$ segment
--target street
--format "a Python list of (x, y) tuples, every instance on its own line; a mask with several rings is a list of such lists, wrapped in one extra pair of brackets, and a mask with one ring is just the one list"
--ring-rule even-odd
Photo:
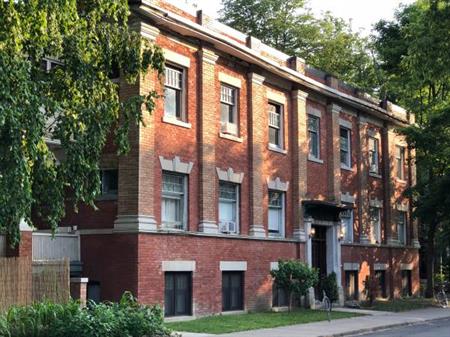
[(378, 331), (374, 333), (358, 335), (358, 336), (371, 337), (401, 337), (405, 336), (412, 337), (450, 337), (450, 319), (444, 319), (442, 320), (438, 320), (427, 323), (417, 325), (402, 327), (391, 329), (384, 331)]

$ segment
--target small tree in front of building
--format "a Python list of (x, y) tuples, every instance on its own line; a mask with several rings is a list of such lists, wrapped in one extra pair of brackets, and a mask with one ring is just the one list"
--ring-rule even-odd
[(322, 284), (322, 288), (325, 292), (331, 303), (335, 302), (339, 300), (339, 294), (337, 282), (337, 276), (335, 272), (332, 272), (323, 279)]
[(297, 260), (278, 260), (278, 269), (270, 272), (277, 286), (285, 290), (288, 296), (289, 307), (289, 311), (291, 311), (294, 296), (298, 297), (305, 296), (309, 288), (314, 287), (318, 282), (318, 272), (314, 269), (309, 267), (308, 265)]

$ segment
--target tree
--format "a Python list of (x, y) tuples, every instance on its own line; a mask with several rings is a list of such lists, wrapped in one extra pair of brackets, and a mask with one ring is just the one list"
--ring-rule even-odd
[(279, 260), (277, 270), (272, 270), (270, 275), (274, 278), (275, 284), (283, 289), (287, 292), (289, 301), (289, 311), (291, 310), (294, 296), (300, 297), (306, 295), (309, 288), (314, 287), (318, 282), (318, 272), (307, 265), (297, 260)]
[[(450, 221), (448, 198), (448, 191), (450, 179), (449, 161), (450, 147), (449, 123), (450, 107), (450, 5), (448, 0), (421, 0), (409, 6), (398, 9), (394, 22), (381, 21), (375, 26), (377, 35), (374, 43), (380, 63), (380, 69), (384, 74), (384, 82), (382, 86), (383, 96), (405, 107), (410, 111), (415, 112), (418, 125), (401, 130), (406, 136), (411, 148), (415, 150), (416, 156), (412, 159), (417, 163), (418, 179), (417, 183), (408, 193), (413, 197), (414, 215), (420, 220), (422, 241), (427, 260), (427, 283), (426, 296), (433, 297), (435, 259), (437, 238), (446, 231)], [(440, 250), (446, 250), (449, 246), (448, 242)]]
[[(128, 126), (142, 122), (142, 105), (151, 113), (156, 94), (152, 92), (145, 96), (132, 97), (124, 102), (119, 101), (118, 86), (110, 78), (112, 73), (119, 71), (128, 83), (134, 83), (142, 73), (152, 68), (161, 74), (164, 63), (163, 54), (158, 47), (143, 42), (138, 34), (129, 31), (127, 22), (129, 14), (128, 1), (86, 0), (35, 0), (27, 1), (18, 0), (0, 3), (0, 142), (0, 230), (7, 232), (13, 244), (17, 244), (19, 240), (19, 223), (23, 219), (31, 225), (33, 219), (46, 222), (54, 231), (63, 215), (66, 201), (74, 207), (81, 202), (92, 205), (100, 186), (98, 164), (104, 145), (109, 137), (113, 138), (119, 153), (128, 151)], [(49, 137), (58, 143), (64, 153), (64, 160), (59, 162), (45, 141)], [(42, 68), (42, 59), (48, 56), (59, 59), (58, 65), (49, 70)]]
[(329, 274), (322, 280), (322, 288), (325, 292), (327, 296), (330, 300), (331, 304), (339, 300), (339, 294), (337, 282), (337, 276), (335, 272), (333, 272)]
[(348, 23), (341, 19), (333, 17), (329, 12), (320, 17), (314, 17), (310, 9), (306, 7), (304, 0), (287, 1), (281, 0), (223, 0), (223, 9), (220, 14), (220, 20), (236, 29), (259, 39), (265, 43), (290, 55), (294, 55), (304, 58), (306, 62), (366, 91), (372, 91), (378, 85), (372, 58), (368, 52), (369, 46), (369, 41), (358, 33), (353, 31)]

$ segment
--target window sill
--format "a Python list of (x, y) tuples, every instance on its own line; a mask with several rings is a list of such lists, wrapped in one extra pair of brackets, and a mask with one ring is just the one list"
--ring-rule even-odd
[(191, 129), (192, 126), (191, 123), (184, 122), (172, 117), (164, 116), (162, 118), (162, 122), (178, 126), (189, 129)]
[(322, 160), (311, 155), (308, 155), (308, 161), (314, 162), (316, 163), (323, 164), (323, 160)]
[(407, 183), (407, 181), (402, 179), (396, 178), (396, 182), (402, 185), (406, 185)]
[(341, 164), (341, 169), (344, 170), (348, 171), (353, 172), (353, 169), (350, 167), (346, 165)]
[(275, 233), (268, 233), (268, 237), (272, 239), (277, 239), (281, 240), (285, 238), (284, 235), (279, 234)]
[(219, 135), (220, 138), (222, 138), (226, 139), (240, 143), (242, 143), (244, 138), (236, 136), (235, 135), (227, 134), (220, 132)]
[(270, 144), (269, 143), (268, 149), (275, 152), (282, 154), (287, 154), (288, 152), (287, 150), (283, 149), (280, 148), (274, 145)]
[(376, 173), (370, 172), (369, 171), (369, 176), (375, 178), (381, 179), (382, 177), (381, 175)]
[(160, 229), (164, 231), (171, 232), (186, 232), (186, 229), (182, 229), (174, 228), (164, 224), (162, 224)]

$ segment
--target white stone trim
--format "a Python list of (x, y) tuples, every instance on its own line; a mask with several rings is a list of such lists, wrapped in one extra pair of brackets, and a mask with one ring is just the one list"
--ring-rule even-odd
[(343, 267), (344, 271), (359, 271), (360, 269), (360, 264), (358, 263), (347, 263), (347, 262), (343, 264)]
[(372, 128), (368, 128), (367, 133), (369, 137), (373, 137), (374, 138), (379, 139), (379, 132), (376, 130)]
[(247, 261), (220, 261), (220, 270), (223, 271), (247, 271)]
[(241, 143), (243, 142), (243, 138), (241, 137), (236, 136), (228, 134), (227, 134), (220, 132), (219, 135), (220, 138), (222, 138), (236, 142)]
[(286, 96), (281, 93), (276, 92), (269, 90), (266, 91), (267, 97), (267, 99), (270, 101), (284, 105), (286, 105), (287, 101)]
[(215, 64), (218, 59), (218, 55), (217, 55), (212, 51), (207, 49), (203, 49), (199, 51), (199, 54), (202, 59), (202, 61), (210, 64), (215, 65)]
[(285, 182), (284, 182), (278, 177), (276, 177), (273, 181), (269, 176), (267, 179), (267, 184), (269, 189), (272, 190), (276, 190), (280, 191), (287, 192), (287, 191), (289, 187), (289, 181)]
[(342, 113), (342, 107), (334, 103), (333, 103), (328, 106), (330, 111), (334, 113), (338, 113), (338, 115), (341, 111)]
[(153, 216), (137, 215), (118, 215), (114, 223), (114, 228), (113, 232), (138, 232), (136, 233), (145, 232), (153, 232), (157, 230), (157, 224), (155, 219)]
[(240, 184), (242, 183), (244, 177), (244, 173), (235, 173), (233, 169), (231, 168), (226, 169), (228, 170), (223, 170), (217, 167), (216, 168), (216, 169), (219, 180), (224, 181)]
[(167, 159), (162, 156), (159, 156), (160, 161), (162, 169), (166, 171), (176, 172), (186, 174), (190, 174), (191, 171), (193, 167), (193, 162), (181, 162), (180, 157), (176, 156), (172, 159)]
[(271, 271), (278, 270), (279, 268), (279, 263), (278, 261), (276, 262), (270, 262), (270, 269)]
[(130, 28), (133, 30), (137, 32), (143, 37), (147, 39), (152, 42), (155, 42), (157, 37), (160, 33), (159, 29), (153, 26), (149, 25), (145, 23), (140, 20), (141, 21), (136, 21), (132, 23), (131, 22)]
[(351, 122), (341, 118), (339, 120), (339, 124), (340, 126), (350, 130), (352, 129), (352, 124)]
[(185, 128), (190, 129), (191, 129), (192, 126), (191, 123), (188, 123), (180, 120), (174, 117), (164, 115), (162, 118), (162, 122), (171, 124)]
[(189, 261), (180, 261), (177, 260), (173, 261), (162, 261), (162, 271), (165, 272), (195, 272), (196, 268), (196, 261), (191, 260)]
[(404, 264), (403, 263), (400, 265), (400, 269), (403, 270), (413, 270), (413, 265), (412, 263)]
[(263, 76), (253, 72), (248, 74), (248, 77), (251, 82), (255, 84), (262, 85), (264, 83), (265, 79)]
[(384, 270), (384, 271), (388, 269), (388, 264), (386, 263), (375, 263), (374, 266), (374, 270), (376, 271), (380, 271)]
[(370, 207), (381, 208), (383, 207), (383, 200), (380, 200), (377, 198), (373, 199), (370, 199), (369, 201), (369, 205)]
[(22, 218), (19, 223), (19, 230), (22, 232), (31, 232), (33, 231), (33, 227), (32, 227)]
[(348, 192), (342, 193), (341, 191), (341, 202), (345, 203), (354, 204), (355, 202), (355, 197)]
[(164, 48), (163, 51), (165, 59), (165, 60), (183, 67), (188, 68), (190, 67), (190, 60), (191, 59), (186, 56), (177, 53), (171, 50), (169, 50)]
[(89, 282), (89, 278), (85, 277), (73, 277), (75, 278), (70, 278), (70, 283), (83, 283), (85, 284)]
[(307, 114), (320, 118), (322, 118), (322, 111), (316, 108), (311, 106), (307, 106)]
[(278, 147), (274, 145), (269, 143), (268, 145), (268, 149), (271, 151), (272, 151), (282, 154), (286, 154), (289, 152), (285, 149), (283, 149)]
[(242, 86), (242, 81), (238, 78), (232, 76), (222, 72), (219, 72), (219, 81), (223, 83), (227, 84), (240, 89)]
[(294, 90), (292, 93), (292, 97), (295, 101), (296, 100), (306, 101), (309, 95), (308, 93), (300, 90)]
[(408, 212), (409, 208), (408, 204), (404, 204), (398, 203), (395, 206), (396, 210), (404, 212)]

